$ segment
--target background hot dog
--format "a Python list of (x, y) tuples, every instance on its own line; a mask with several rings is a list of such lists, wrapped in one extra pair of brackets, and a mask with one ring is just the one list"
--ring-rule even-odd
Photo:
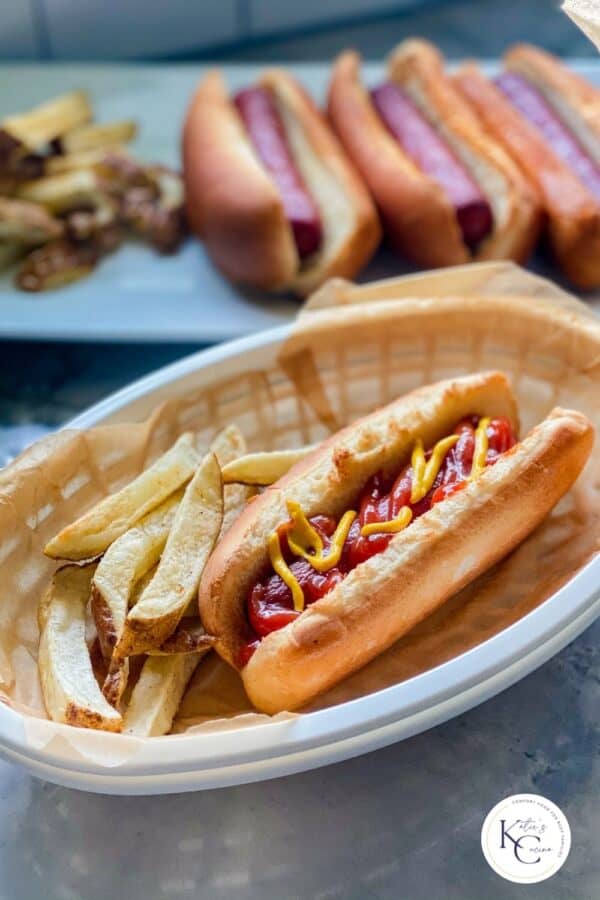
[(493, 81), (520, 114), (539, 130), (550, 147), (570, 168), (593, 194), (600, 199), (600, 168), (587, 152), (537, 88), (523, 76), (515, 72), (505, 71)]
[(237, 93), (234, 100), (250, 139), (261, 161), (273, 178), (278, 188), (287, 218), (292, 229), (299, 256), (305, 258), (318, 250), (322, 240), (322, 227), (318, 209), (304, 182), (293, 157), (274, 100), (269, 91), (261, 87), (253, 86)]
[[(514, 49), (506, 55), (508, 70), (492, 83), (473, 63), (463, 65), (453, 77), (453, 82), (478, 116), (486, 129), (508, 152), (539, 195), (547, 226), (550, 247), (567, 277), (580, 288), (589, 289), (600, 286), (600, 196), (596, 193), (598, 168), (590, 151), (590, 146), (600, 145), (600, 133), (587, 127), (588, 141), (585, 148), (565, 119), (584, 121), (589, 110), (600, 98), (600, 93), (590, 85), (585, 85), (585, 96), (568, 89), (572, 75), (562, 64), (543, 53), (544, 71), (535, 71), (535, 82), (520, 65), (523, 49)], [(526, 49), (527, 56), (538, 57), (542, 52)], [(554, 91), (559, 101), (555, 106), (551, 101)], [(583, 90), (577, 78), (578, 92)]]
[(476, 183), (442, 138), (419, 111), (400, 87), (392, 82), (387, 82), (370, 92), (371, 98), (378, 113), (389, 130), (421, 171), (435, 180), (442, 188), (453, 206), (465, 242), (471, 249), (488, 235), (492, 227), (492, 214), (489, 203)]
[(537, 240), (542, 221), (548, 221), (552, 247), (568, 278), (585, 289), (600, 284), (600, 131), (597, 114), (600, 93), (544, 52), (520, 45), (506, 54), (507, 71), (494, 84), (464, 66), (455, 77), (447, 77), (439, 51), (425, 40), (404, 41), (390, 56), (387, 81), (370, 92), (361, 84), (359, 55), (346, 51), (335, 63), (326, 110), (341, 147), (302, 87), (281, 68), (265, 74), (256, 85), (230, 97), (218, 72), (205, 79), (189, 112), (183, 137), (188, 219), (220, 269), (233, 280), (269, 290), (292, 290), (304, 296), (331, 276), (354, 277), (373, 252), (381, 232), (373, 205), (375, 201), (392, 248), (423, 268), (461, 264), (469, 260), (510, 259), (524, 263)]

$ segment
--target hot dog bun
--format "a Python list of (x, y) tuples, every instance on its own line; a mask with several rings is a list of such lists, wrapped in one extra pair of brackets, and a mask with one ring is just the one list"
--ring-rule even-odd
[[(257, 707), (268, 712), (297, 708), (377, 655), (460, 588), (512, 549), (535, 527), (577, 477), (592, 447), (592, 427), (581, 414), (557, 410), (521, 443), (465, 489), (432, 509), (407, 529), (395, 536), (385, 551), (353, 570), (341, 584), (305, 610), (295, 622), (265, 637), (241, 673), (248, 695)], [(217, 638), (217, 651), (234, 666), (245, 637), (245, 601), (250, 587), (266, 566), (268, 535), (287, 519), (286, 500), (297, 500), (309, 517), (318, 513), (339, 516), (348, 509), (367, 480), (378, 470), (396, 472), (406, 463), (417, 436), (428, 446), (450, 431), (467, 414), (506, 416), (517, 426), (515, 403), (505, 377), (500, 373), (486, 373), (449, 380), (417, 390), (334, 435), (249, 506), (210, 558), (200, 586), (200, 613), (206, 630)]]
[(188, 217), (192, 228), (203, 240), (214, 262), (230, 280), (271, 290), (290, 290), (302, 295), (309, 293), (331, 276), (353, 277), (372, 255), (380, 239), (380, 227), (375, 210), (368, 193), (331, 132), (307, 94), (291, 76), (280, 70), (270, 70), (263, 75), (259, 84), (272, 93), (296, 164), (320, 212), (323, 229), (323, 242), (318, 251), (301, 263), (276, 185), (258, 159), (220, 74), (215, 71), (208, 74), (198, 88), (187, 113), (183, 136), (183, 155)]
[(585, 417), (576, 412), (555, 409), (517, 448), (482, 473), (477, 482), (440, 504), (394, 538), (387, 550), (358, 567), (337, 587), (306, 610), (293, 624), (266, 637), (241, 674), (248, 694), (255, 706), (268, 712), (297, 708), (382, 652), (456, 592), (516, 547), (539, 523), (576, 479), (592, 448), (592, 429)]
[[(549, 236), (554, 255), (567, 276), (576, 285), (587, 290), (600, 284), (600, 204), (569, 167), (555, 153), (536, 128), (525, 119), (496, 87), (472, 63), (461, 66), (453, 77), (454, 84), (471, 106), (488, 132), (503, 146), (538, 192), (547, 219)], [(596, 90), (562, 68), (560, 64), (533, 48), (516, 48), (507, 55), (506, 60), (510, 68), (523, 74), (539, 88), (548, 72), (552, 77), (552, 85), (544, 86), (542, 93), (548, 98), (555, 96), (554, 106), (570, 129), (577, 116), (573, 111), (590, 100), (590, 111), (579, 117), (582, 124), (574, 134), (581, 139), (582, 132), (592, 135), (591, 124), (594, 120), (592, 94), (597, 110), (600, 94)], [(567, 106), (572, 106), (569, 117), (562, 115)], [(595, 150), (597, 156), (600, 146), (600, 139)]]
[(357, 53), (343, 53), (335, 64), (328, 97), (328, 114), (334, 128), (369, 187), (379, 208), (391, 243), (401, 252), (420, 265), (435, 266), (460, 264), (471, 259), (509, 258), (522, 261), (529, 255), (539, 233), (540, 217), (536, 193), (509, 157), (485, 131), (444, 73), (442, 59), (435, 47), (425, 41), (409, 40), (400, 45), (391, 56), (388, 68), (388, 79), (400, 86), (472, 176), (491, 205), (494, 223), (492, 231), (472, 253), (464, 242), (453, 208), (439, 184), (421, 172), (390, 133), (377, 113), (370, 97), (360, 80), (360, 61)]

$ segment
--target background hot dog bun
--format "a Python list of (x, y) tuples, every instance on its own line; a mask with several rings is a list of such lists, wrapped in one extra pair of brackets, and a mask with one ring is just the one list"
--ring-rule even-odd
[(302, 266), (277, 187), (257, 156), (219, 72), (210, 72), (198, 88), (188, 111), (183, 134), (183, 155), (188, 215), (192, 228), (205, 242), (207, 249), (217, 266), (232, 280), (271, 290), (292, 290), (304, 296), (332, 275), (352, 278), (372, 255), (380, 239), (380, 226), (370, 196), (312, 101), (294, 78), (279, 69), (265, 72), (259, 84), (272, 92), (296, 164), (320, 212), (323, 229), (323, 240), (320, 250), (307, 259)]
[[(345, 53), (336, 61), (328, 95), (328, 113), (335, 129), (373, 194), (393, 245), (419, 264), (430, 266), (459, 264), (473, 257), (463, 240), (452, 205), (439, 184), (421, 172), (390, 133), (377, 113), (369, 95), (360, 82), (359, 59), (355, 53)], [(411, 40), (399, 45), (389, 60), (388, 79), (400, 86), (475, 180), (491, 206), (494, 222), (492, 232), (475, 250), (475, 259), (510, 258), (522, 261), (528, 256), (538, 235), (540, 222), (537, 195), (508, 156), (481, 126), (476, 117), (444, 73), (442, 59), (435, 47), (425, 41)]]
[(504, 64), (507, 69), (522, 74), (537, 87), (591, 156), (600, 163), (600, 91), (544, 50), (527, 44), (517, 44), (510, 48), (503, 57)]
[(418, 389), (352, 424), (325, 441), (311, 454), (292, 468), (288, 474), (253, 500), (221, 541), (207, 564), (200, 588), (200, 613), (207, 631), (216, 636), (218, 652), (234, 666), (244, 640), (245, 604), (248, 589), (263, 569), (267, 558), (267, 538), (288, 516), (286, 500), (297, 500), (309, 517), (317, 513), (339, 516), (349, 507), (366, 481), (380, 469), (397, 472), (410, 457), (416, 437), (421, 437), (426, 447), (449, 433), (460, 419), (468, 414), (505, 415), (518, 427), (516, 407), (507, 379), (502, 373), (492, 372), (452, 379)]
[(418, 264), (433, 267), (460, 264), (468, 261), (469, 253), (463, 242), (454, 212), (442, 189), (435, 181), (423, 175), (389, 132), (378, 115), (360, 76), (360, 58), (357, 52), (347, 51), (339, 56), (334, 65), (328, 93), (328, 115), (338, 136), (366, 182), (377, 204), (391, 244)]
[[(600, 285), (600, 204), (566, 163), (562, 161), (534, 125), (525, 119), (493, 83), (489, 82), (474, 64), (468, 63), (458, 69), (453, 78), (453, 83), (470, 105), (489, 134), (501, 143), (537, 191), (546, 217), (549, 236), (554, 254), (569, 279), (579, 287), (587, 289)], [(561, 117), (566, 124), (579, 120), (578, 137), (585, 131), (590, 139), (595, 116), (593, 109), (598, 109), (600, 93), (566, 70), (550, 57), (532, 48), (515, 48), (505, 57), (510, 69), (520, 72), (539, 88), (549, 73), (552, 77), (552, 85), (544, 86), (542, 93), (547, 97), (556, 96), (556, 110), (562, 110)], [(576, 112), (587, 104), (589, 108), (585, 115)], [(596, 157), (600, 149), (600, 137), (595, 148)]]
[(534, 529), (576, 479), (590, 454), (594, 431), (586, 418), (578, 412), (556, 409), (520, 443), (463, 490), (433, 508), (393, 539), (387, 550), (357, 567), (335, 588), (307, 609), (296, 621), (264, 639), (242, 673), (245, 689), (256, 707), (268, 713), (297, 708), (375, 657), (437, 608), (454, 593), (507, 554)]

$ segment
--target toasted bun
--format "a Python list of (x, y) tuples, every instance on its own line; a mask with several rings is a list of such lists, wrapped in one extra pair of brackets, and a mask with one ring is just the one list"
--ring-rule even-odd
[(461, 418), (470, 414), (508, 416), (517, 427), (516, 407), (507, 381), (502, 373), (484, 373), (452, 379), (418, 389), (351, 425), (328, 439), (311, 454), (293, 467), (287, 475), (251, 502), (216, 548), (205, 569), (200, 589), (200, 613), (207, 632), (217, 637), (217, 651), (234, 666), (243, 643), (246, 626), (245, 604), (248, 590), (264, 570), (267, 563), (267, 538), (288, 516), (286, 500), (298, 500), (309, 517), (318, 513), (339, 516), (350, 506), (370, 476), (382, 469), (391, 474), (398, 471), (409, 459), (416, 438), (421, 437), (427, 446), (449, 433)]
[(493, 230), (477, 249), (474, 256), (475, 260), (508, 259), (525, 262), (537, 241), (541, 222), (538, 196), (507, 153), (482, 127), (476, 116), (444, 72), (442, 57), (432, 44), (419, 40), (409, 40), (399, 45), (390, 58), (388, 72), (390, 79), (399, 83), (468, 170), (491, 205), (493, 216)]
[(556, 409), (516, 447), (483, 472), (477, 481), (433, 508), (393, 539), (385, 551), (354, 569), (340, 585), (307, 609), (296, 621), (264, 639), (242, 673), (245, 689), (256, 707), (270, 713), (298, 707), (374, 658), (471, 580), (506, 555), (534, 529), (576, 479), (590, 454), (594, 432), (588, 420), (578, 412)]
[(196, 91), (185, 120), (182, 147), (187, 216), (192, 230), (204, 240), (208, 252), (215, 263), (227, 277), (236, 282), (243, 282), (267, 289), (282, 289), (292, 281), (299, 269), (299, 259), (292, 234), (276, 187), (256, 156), (238, 115), (230, 100), (220, 72), (213, 71), (206, 76)]
[(301, 295), (307, 294), (332, 275), (352, 278), (371, 257), (380, 240), (380, 228), (376, 212), (369, 195), (335, 138), (306, 93), (292, 77), (279, 69), (264, 73), (261, 84), (272, 92), (297, 165), (320, 212), (323, 226), (323, 242), (319, 251), (301, 264), (277, 188), (257, 157), (219, 73), (211, 72), (198, 88), (187, 115), (183, 134), (183, 153), (188, 215), (192, 228), (204, 241), (217, 266), (232, 280), (272, 290), (289, 289)]
[(486, 130), (501, 143), (532, 184), (537, 188), (548, 223), (549, 234), (555, 256), (571, 281), (581, 288), (588, 289), (600, 285), (600, 205), (564, 162), (555, 155), (534, 126), (527, 122), (496, 87), (484, 77), (474, 64), (466, 64), (457, 71), (452, 80), (456, 87), (470, 104)]

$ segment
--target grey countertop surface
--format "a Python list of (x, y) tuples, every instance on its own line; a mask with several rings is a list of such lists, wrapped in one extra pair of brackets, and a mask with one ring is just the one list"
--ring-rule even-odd
[[(523, 900), (596, 900), (600, 895), (600, 734), (598, 713), (600, 697), (599, 621), (553, 659), (507, 691), (458, 718), (404, 742), (335, 766), (265, 783), (194, 794), (141, 798), (118, 798), (87, 794), (39, 782), (14, 765), (0, 761), (0, 900), (104, 900), (109, 897), (143, 900), (181, 897), (274, 900), (285, 898), (431, 900)], [(0, 462), (6, 461), (28, 443), (125, 383), (198, 348), (191, 345), (166, 346), (0, 342)], [(247, 51), (246, 58), (325, 58), (348, 42), (360, 45), (374, 59), (407, 32), (439, 39), (448, 53), (491, 56), (516, 36), (541, 42), (556, 51), (580, 55), (585, 46), (575, 30), (560, 23), (547, 0), (467, 3), (462, 1), (399, 20), (350, 29)], [(572, 830), (572, 850), (564, 867), (548, 882), (526, 886), (505, 882), (487, 867), (480, 848), (480, 829), (487, 812), (506, 795), (537, 792), (556, 802), (566, 814)]]
[[(14, 766), (0, 762), (0, 895), (3, 900), (34, 900), (41, 897), (92, 900), (121, 897), (137, 900), (177, 897), (275, 900), (302, 898), (470, 900), (534, 900), (597, 900), (600, 883), (599, 833), (600, 736), (597, 715), (600, 690), (599, 622), (563, 652), (512, 688), (461, 717), (411, 739), (351, 761), (283, 779), (201, 793), (142, 798), (106, 797), (61, 788), (33, 779)], [(503, 797), (516, 793), (539, 793), (555, 801), (567, 815), (572, 831), (572, 849), (566, 864), (553, 878), (540, 884), (523, 886), (504, 881), (489, 869), (480, 850), (480, 829), (487, 812)]]

